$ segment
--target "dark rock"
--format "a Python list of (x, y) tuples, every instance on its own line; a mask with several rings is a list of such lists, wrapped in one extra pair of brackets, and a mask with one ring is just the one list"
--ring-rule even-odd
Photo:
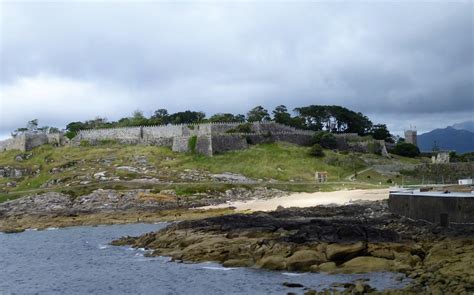
[(301, 284), (297, 283), (283, 282), (282, 285), (289, 288), (302, 288), (305, 287)]

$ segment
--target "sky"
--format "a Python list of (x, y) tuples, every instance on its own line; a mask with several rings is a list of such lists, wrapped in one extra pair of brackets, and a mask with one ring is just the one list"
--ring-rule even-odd
[(472, 1), (261, 1), (215, 2), (155, 1), (127, 2), (102, 1), (32, 2), (0, 0), (0, 139), (35, 117), (41, 125), (64, 127), (68, 122), (92, 119), (98, 116), (114, 120), (131, 115), (134, 110), (142, 110), (147, 117), (156, 109), (165, 108), (172, 112), (187, 110), (203, 111), (209, 116), (217, 112), (245, 113), (255, 105), (262, 105), (271, 111), (279, 104), (286, 105), (289, 109), (314, 104), (340, 105), (365, 114), (375, 123), (386, 123), (392, 133), (399, 134), (412, 125), (421, 133), (468, 120), (474, 120), (474, 5)]

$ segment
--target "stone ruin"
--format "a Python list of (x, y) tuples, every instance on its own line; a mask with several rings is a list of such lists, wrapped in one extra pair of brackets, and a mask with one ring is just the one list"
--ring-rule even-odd
[(11, 150), (19, 150), (23, 152), (28, 151), (38, 146), (46, 144), (50, 144), (54, 146), (61, 146), (67, 144), (68, 140), (62, 132), (56, 133), (37, 133), (25, 132), (8, 139), (0, 141), (0, 152)]
[[(128, 127), (120, 128), (98, 129), (83, 130), (72, 140), (76, 144), (85, 141), (93, 145), (98, 144), (102, 141), (108, 140), (126, 144), (141, 144), (170, 147), (173, 151), (180, 152), (191, 152), (209, 156), (214, 154), (232, 150), (246, 149), (250, 144), (256, 144), (280, 141), (288, 142), (300, 145), (310, 145), (314, 132), (296, 129), (285, 125), (273, 122), (269, 122), (243, 123), (237, 122), (235, 123), (218, 123), (188, 124), (153, 126)], [(238, 126), (246, 125), (251, 129), (246, 133), (238, 132)]]
[[(25, 133), (4, 141), (0, 141), (0, 152), (13, 149), (27, 151), (44, 144), (51, 144), (58, 146), (67, 144), (78, 145), (85, 143), (92, 145), (97, 145), (108, 142), (114, 142), (124, 144), (141, 144), (168, 147), (177, 152), (190, 152), (210, 156), (214, 154), (234, 150), (246, 149), (250, 145), (277, 142), (287, 142), (299, 145), (306, 146), (311, 144), (314, 131), (303, 130), (270, 121), (266, 122), (242, 123), (242, 122), (220, 123), (186, 124), (171, 125), (145, 126), (81, 130), (70, 142), (63, 133), (49, 134), (39, 134)], [(384, 141), (375, 141), (371, 142), (356, 140), (361, 138), (356, 134), (335, 134), (338, 149), (359, 152), (373, 152), (388, 156)], [(246, 133), (238, 132), (245, 129)]]

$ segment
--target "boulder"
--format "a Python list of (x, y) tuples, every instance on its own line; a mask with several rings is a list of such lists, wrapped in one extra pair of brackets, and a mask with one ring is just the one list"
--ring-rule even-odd
[(360, 253), (366, 249), (366, 247), (365, 243), (361, 242), (356, 242), (358, 243), (348, 244), (331, 244), (327, 245), (326, 250), (326, 254), (328, 259), (332, 261), (345, 260), (347, 260), (356, 256)]
[(257, 267), (273, 270), (285, 270), (286, 268), (286, 262), (284, 258), (280, 256), (272, 255), (273, 256), (268, 256), (263, 258), (257, 263)]
[(287, 268), (292, 271), (296, 270), (300, 271), (309, 270), (310, 266), (321, 263), (326, 261), (326, 258), (324, 254), (313, 250), (298, 250), (293, 255), (286, 259)]
[(318, 266), (319, 271), (324, 272), (330, 272), (334, 271), (337, 267), (335, 262), (325, 262), (327, 263), (323, 263)]
[(382, 258), (366, 256), (361, 256), (352, 259), (346, 262), (342, 266), (342, 272), (347, 273), (361, 273), (381, 271), (387, 271), (391, 270), (393, 265), (393, 261)]

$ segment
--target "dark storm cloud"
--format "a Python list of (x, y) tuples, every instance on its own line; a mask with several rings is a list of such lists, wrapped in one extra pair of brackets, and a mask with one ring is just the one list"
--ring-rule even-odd
[(127, 115), (138, 108), (149, 114), (155, 109), (164, 107), (174, 111), (186, 109), (202, 110), (210, 114), (214, 112), (243, 112), (260, 103), (270, 108), (282, 103), (292, 108), (310, 104), (340, 104), (368, 114), (376, 120), (388, 123), (399, 131), (409, 123), (433, 122), (433, 128), (453, 123), (446, 120), (430, 120), (429, 115), (462, 120), (471, 119), (474, 107), (473, 72), (473, 2), (403, 2), (330, 2), (288, 3), (226, 3), (142, 2), (138, 4), (120, 2), (44, 3), (1, 3), (1, 106), (0, 134), (15, 128), (32, 118), (38, 118), (45, 124), (62, 126), (71, 120), (82, 120), (99, 115), (114, 119)]

